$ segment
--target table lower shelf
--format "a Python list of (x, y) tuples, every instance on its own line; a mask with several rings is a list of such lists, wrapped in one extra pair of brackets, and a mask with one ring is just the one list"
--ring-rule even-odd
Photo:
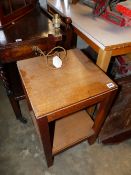
[(54, 136), (53, 149), (52, 151), (53, 155), (57, 154), (63, 150), (76, 144), (94, 134), (94, 132), (92, 128), (94, 122), (92, 120), (89, 115), (86, 111), (87, 110), (84, 110), (80, 111), (62, 119), (57, 120), (55, 126)]

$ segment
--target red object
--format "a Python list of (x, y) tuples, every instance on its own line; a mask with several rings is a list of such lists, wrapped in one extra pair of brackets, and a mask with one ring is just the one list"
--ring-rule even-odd
[(116, 10), (126, 16), (131, 17), (131, 9), (129, 9), (126, 7), (120, 4), (117, 4), (116, 6)]
[[(115, 11), (110, 10), (109, 3), (110, 5), (109, 0), (93, 0), (96, 4), (95, 8), (93, 12), (95, 16), (100, 16), (105, 19), (117, 25), (122, 26), (131, 26), (131, 10), (128, 8), (120, 4), (121, 3), (116, 4), (116, 9), (118, 12), (118, 13)], [(119, 14), (120, 13), (122, 14)]]
[(125, 55), (120, 55), (122, 56), (117, 56), (115, 60), (115, 61), (117, 68), (117, 72), (116, 76), (123, 77), (124, 76), (131, 75), (131, 62), (127, 61), (127, 56)]
[(116, 6), (116, 10), (121, 13), (122, 13), (123, 18), (124, 16), (125, 22), (125, 26), (131, 26), (131, 9), (130, 9), (122, 4), (117, 4)]
[(100, 16), (111, 22), (117, 25), (121, 26), (121, 27), (126, 25), (126, 22), (123, 16), (118, 15), (115, 13), (111, 11), (105, 11), (105, 13), (104, 13)]

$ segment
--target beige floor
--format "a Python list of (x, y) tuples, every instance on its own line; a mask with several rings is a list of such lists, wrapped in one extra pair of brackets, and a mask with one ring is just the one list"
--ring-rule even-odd
[(96, 143), (90, 147), (86, 141), (56, 156), (54, 160), (54, 164), (51, 168), (47, 168), (44, 155), (35, 132), (35, 130), (32, 124), (25, 101), (22, 101), (21, 104), (22, 112), (25, 117), (28, 118), (28, 124), (25, 125), (16, 120), (13, 112), (5, 92), (0, 82), (0, 175), (131, 175), (131, 140), (126, 141), (120, 144), (116, 145), (105, 146), (101, 144)]

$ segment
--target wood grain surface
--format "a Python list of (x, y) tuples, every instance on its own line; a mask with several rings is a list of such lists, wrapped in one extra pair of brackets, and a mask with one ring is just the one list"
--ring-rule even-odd
[[(62, 68), (58, 69), (51, 69), (46, 63), (46, 59), (44, 56), (40, 57), (36, 57), (31, 59), (19, 61), (17, 64), (26, 92), (28, 96), (36, 117), (37, 119), (41, 116), (48, 116), (52, 112), (69, 106), (82, 101), (89, 98), (94, 97), (112, 90), (117, 87), (112, 80), (106, 76), (106, 74), (90, 61), (82, 52), (77, 49), (67, 51), (67, 58)], [(113, 83), (113, 87), (111, 89), (107, 87), (107, 83)]]
[(93, 124), (93, 122), (88, 114), (85, 110), (81, 110), (83, 111), (80, 111), (70, 115), (69, 116), (62, 119), (56, 121), (54, 136), (53, 150), (53, 154), (57, 154), (56, 153), (61, 151), (61, 150), (73, 145), (94, 134), (94, 132), (92, 128)]

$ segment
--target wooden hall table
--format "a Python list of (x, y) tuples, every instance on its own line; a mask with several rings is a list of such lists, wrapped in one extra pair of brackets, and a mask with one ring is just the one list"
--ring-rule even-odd
[[(88, 138), (90, 144), (94, 143), (97, 137), (106, 117), (108, 110), (109, 110), (115, 95), (117, 89), (117, 85), (109, 78), (80, 51), (76, 49), (67, 51), (67, 58), (62, 68), (58, 69), (53, 69), (47, 65), (46, 57), (37, 57), (17, 62), (18, 70), (19, 70), (26, 96), (28, 100), (30, 109), (34, 114), (32, 118), (39, 134), (41, 138), (45, 153), (48, 166), (51, 166), (53, 163), (53, 156), (70, 147)], [(95, 117), (94, 122), (91, 118), (87, 113), (86, 108), (97, 103), (100, 103), (100, 107)]]
[(98, 53), (97, 64), (100, 68), (106, 72), (108, 68), (111, 58), (111, 56), (126, 54), (131, 52), (131, 27), (120, 27), (102, 19), (100, 17), (98, 18), (93, 17), (92, 13), (92, 9), (85, 5), (79, 2), (76, 4), (71, 4), (64, 0), (48, 0), (48, 6), (49, 12), (51, 12), (55, 11), (58, 13), (62, 16), (71, 17), (72, 21), (72, 25), (74, 26), (74, 32), (82, 38)]

